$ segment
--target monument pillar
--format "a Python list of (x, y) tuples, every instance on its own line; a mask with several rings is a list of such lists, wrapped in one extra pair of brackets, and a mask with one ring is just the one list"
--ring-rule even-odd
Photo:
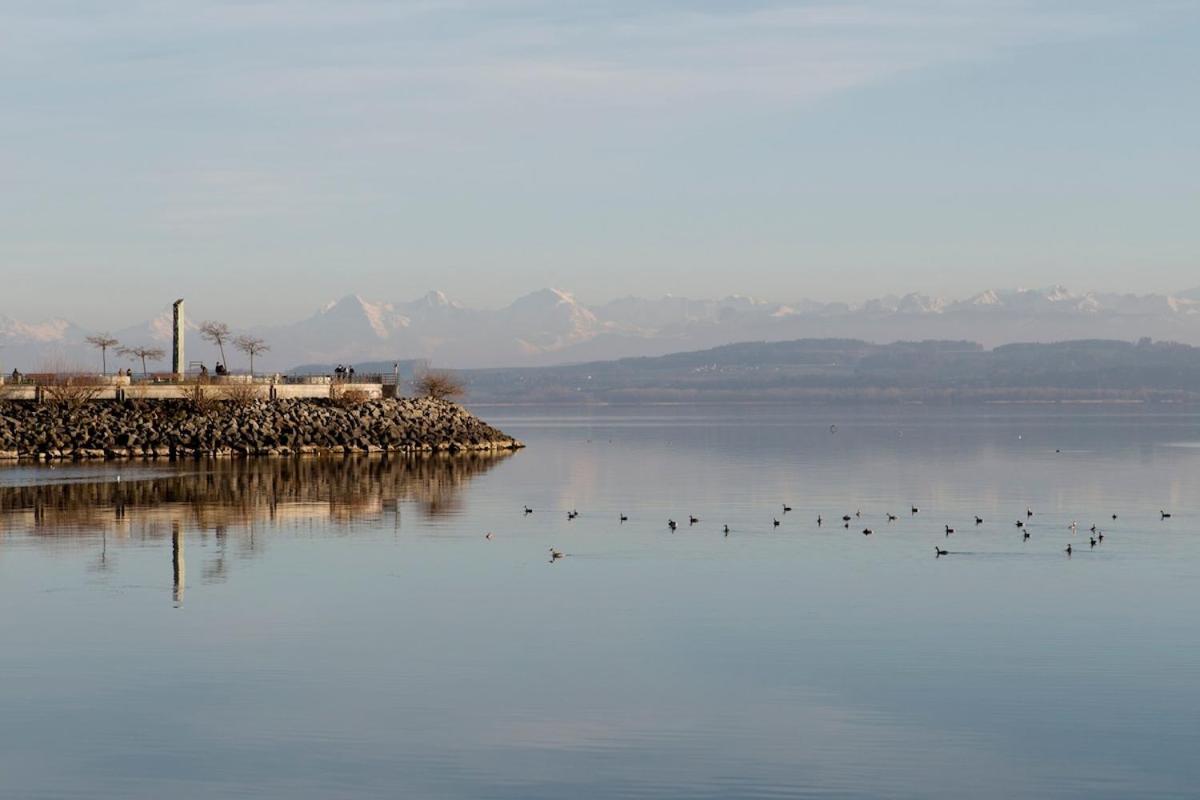
[(175, 380), (182, 380), (186, 367), (184, 347), (184, 327), (185, 323), (184, 312), (184, 299), (177, 299), (173, 305), (173, 336), (172, 359), (172, 370)]

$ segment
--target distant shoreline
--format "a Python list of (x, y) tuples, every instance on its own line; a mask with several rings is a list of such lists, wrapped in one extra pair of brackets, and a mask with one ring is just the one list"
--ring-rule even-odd
[(1086, 397), (1040, 398), (966, 397), (888, 398), (849, 395), (823, 398), (801, 396), (758, 399), (713, 397), (709, 396), (675, 400), (603, 399), (564, 400), (560, 399), (534, 399), (506, 401), (485, 399), (466, 403), (473, 408), (561, 407), (566, 408), (634, 406), (647, 407), (668, 407), (701, 405), (722, 406), (820, 406), (852, 404), (872, 407), (923, 406), (931, 407), (948, 406), (1167, 406), (1175, 407), (1200, 406), (1200, 395), (1183, 397)]

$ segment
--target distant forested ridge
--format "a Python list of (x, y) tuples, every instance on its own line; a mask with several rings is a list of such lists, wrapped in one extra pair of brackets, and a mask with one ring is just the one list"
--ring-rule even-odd
[(916, 341), (881, 345), (853, 339), (805, 339), (783, 342), (750, 342), (657, 357), (633, 358), (555, 367), (469, 370), (460, 373), (468, 382), (470, 399), (476, 402), (665, 402), (771, 400), (921, 402), (954, 401), (1136, 401), (1185, 402), (1200, 399), (1200, 348), (1145, 338), (1139, 341), (1091, 340), (1002, 345), (989, 350), (971, 341)]

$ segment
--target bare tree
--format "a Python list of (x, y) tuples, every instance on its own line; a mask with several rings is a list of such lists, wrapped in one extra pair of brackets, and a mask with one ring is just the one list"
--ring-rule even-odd
[(241, 335), (235, 340), (235, 344), (238, 349), (249, 356), (250, 362), (250, 373), (253, 378), (254, 372), (254, 357), (271, 349), (262, 338), (246, 335)]
[(232, 335), (229, 326), (223, 322), (213, 321), (205, 321), (201, 323), (199, 330), (201, 337), (205, 340), (215, 344), (219, 348), (223, 365), (228, 369), (228, 365), (223, 348), (224, 343), (230, 340)]
[(442, 400), (447, 400), (461, 397), (465, 394), (466, 388), (462, 380), (457, 376), (451, 373), (443, 371), (427, 371), (417, 378), (414, 383), (414, 388), (419, 396)]
[(107, 375), (106, 351), (110, 348), (115, 348), (119, 346), (119, 341), (108, 333), (105, 332), (86, 337), (85, 341), (92, 346), (101, 350), (102, 354), (102, 375)]
[(162, 348), (147, 346), (123, 346), (117, 351), (122, 355), (132, 358), (140, 359), (143, 369), (143, 378), (147, 377), (147, 361), (155, 362), (160, 361), (165, 357), (165, 352)]

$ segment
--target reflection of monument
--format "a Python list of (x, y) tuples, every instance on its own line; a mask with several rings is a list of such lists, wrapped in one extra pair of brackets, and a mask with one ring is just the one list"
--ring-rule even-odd
[(177, 521), (172, 523), (172, 553), (173, 575), (173, 599), (177, 604), (182, 602), (186, 583), (186, 568), (184, 556), (184, 543), (179, 522)]
[(184, 335), (185, 320), (184, 315), (184, 299), (177, 299), (173, 305), (173, 335), (172, 358), (172, 373), (176, 380), (182, 379), (185, 370)]

